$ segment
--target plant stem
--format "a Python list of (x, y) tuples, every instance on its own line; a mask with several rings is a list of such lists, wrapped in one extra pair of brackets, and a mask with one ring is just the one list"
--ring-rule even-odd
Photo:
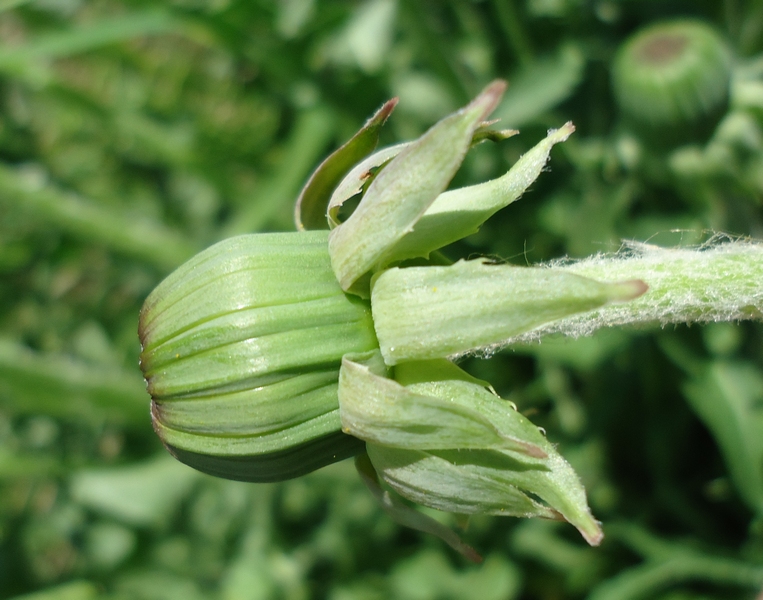
[(84, 241), (103, 244), (110, 249), (154, 265), (162, 270), (170, 270), (191, 256), (197, 249), (195, 245), (177, 232), (159, 223), (143, 218), (137, 219), (132, 215), (101, 206), (94, 201), (59, 189), (45, 182), (39, 182), (8, 166), (0, 165), (0, 203), (16, 207), (39, 221), (48, 223), (67, 232)]
[(420, 55), (428, 61), (432, 69), (444, 81), (456, 102), (460, 104), (468, 100), (472, 94), (460, 71), (451, 56), (451, 49), (448, 41), (441, 35), (437, 35), (428, 24), (426, 12), (415, 2), (403, 2), (402, 6), (406, 24), (411, 30), (412, 36), (418, 44)]
[(515, 53), (521, 65), (526, 65), (533, 61), (533, 53), (529, 39), (524, 30), (521, 23), (516, 6), (513, 0), (494, 0), (493, 3), (498, 19), (499, 23), (507, 41)]
[(97, 421), (104, 419), (128, 425), (146, 427), (148, 423), (147, 398), (144, 384), (134, 371), (127, 373), (117, 369), (104, 371), (65, 355), (37, 353), (9, 339), (0, 338), (0, 377), (7, 402), (17, 412), (71, 417), (76, 419)]
[(592, 334), (598, 328), (608, 326), (730, 321), (742, 319), (761, 319), (763, 315), (763, 245), (744, 241), (729, 241), (725, 243), (710, 243), (699, 249), (669, 249), (643, 244), (632, 244), (619, 254), (594, 256), (578, 262), (549, 264), (550, 267), (603, 281), (642, 279), (650, 288), (643, 296), (628, 302), (610, 304), (592, 311), (564, 318), (512, 339), (507, 344), (534, 340), (551, 333), (561, 333), (575, 337)]
[(618, 539), (647, 559), (645, 563), (625, 571), (596, 588), (589, 597), (590, 600), (622, 600), (654, 597), (660, 589), (683, 582), (698, 581), (711, 582), (718, 585), (728, 585), (741, 587), (758, 588), (763, 584), (763, 570), (760, 566), (723, 557), (708, 555), (686, 548), (686, 546), (661, 540), (647, 531), (628, 523), (622, 523), (608, 527), (608, 534)]

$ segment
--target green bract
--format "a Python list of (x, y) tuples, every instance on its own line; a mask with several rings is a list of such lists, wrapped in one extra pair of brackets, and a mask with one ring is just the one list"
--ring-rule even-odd
[[(152, 416), (157, 433), (175, 456), (196, 468), (220, 476), (251, 481), (271, 481), (295, 476), (356, 453), (363, 478), (388, 512), (400, 522), (436, 534), (467, 555), (474, 555), (451, 532), (397, 500), (382, 484), (418, 504), (457, 513), (479, 513), (564, 519), (575, 525), (592, 545), (601, 539), (601, 530), (591, 515), (579, 479), (541, 432), (489, 387), (458, 368), (448, 357), (496, 345), (564, 318), (641, 295), (647, 288), (643, 281), (601, 282), (560, 270), (489, 264), (481, 259), (434, 267), (430, 253), (477, 230), (490, 215), (517, 199), (540, 173), (554, 144), (564, 140), (575, 130), (570, 123), (553, 131), (502, 177), (476, 186), (445, 191), (469, 148), (485, 139), (500, 140), (515, 132), (492, 130), (483, 122), (498, 102), (506, 85), (495, 81), (467, 106), (439, 122), (419, 139), (371, 154), (394, 101), (387, 102), (359, 133), (318, 167), (300, 196), (295, 214), (299, 233), (245, 235), (221, 242), (196, 256), (161, 283), (147, 299), (141, 315), (142, 368), (153, 400)], [(352, 197), (360, 200), (354, 212), (342, 223), (339, 208)], [(330, 230), (304, 231), (320, 224), (319, 215)], [(402, 261), (418, 258), (416, 268)]]
[[(415, 374), (406, 369), (395, 377), (401, 382), (385, 378), (379, 359), (372, 353), (361, 357), (349, 356), (344, 358), (340, 376), (339, 398), (342, 423), (346, 431), (366, 440), (370, 461), (388, 484), (400, 494), (416, 502), (445, 511), (463, 514), (483, 513), (505, 516), (563, 518), (576, 526), (590, 543), (597, 544), (601, 538), (601, 531), (587, 508), (584, 491), (576, 475), (539, 430), (517, 411), (513, 405), (497, 396), (451, 363), (443, 360), (414, 363)], [(542, 505), (527, 494), (536, 495), (548, 505)]]

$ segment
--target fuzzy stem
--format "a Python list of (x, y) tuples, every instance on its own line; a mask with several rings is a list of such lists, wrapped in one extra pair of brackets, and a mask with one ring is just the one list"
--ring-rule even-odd
[(574, 337), (591, 334), (599, 327), (658, 323), (662, 325), (673, 323), (732, 321), (763, 318), (763, 244), (746, 241), (729, 241), (722, 243), (713, 240), (699, 249), (667, 249), (645, 244), (630, 244), (621, 252), (615, 255), (597, 255), (578, 262), (555, 262), (547, 266), (602, 281), (620, 281), (626, 279), (641, 279), (649, 285), (649, 290), (642, 296), (630, 302), (606, 305), (595, 310), (564, 318), (508, 340), (507, 344), (534, 340), (551, 333), (561, 333)]

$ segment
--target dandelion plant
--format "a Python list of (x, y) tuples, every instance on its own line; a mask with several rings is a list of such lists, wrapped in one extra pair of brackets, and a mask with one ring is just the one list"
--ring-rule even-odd
[(517, 132), (497, 129), (487, 120), (506, 87), (497, 80), (460, 110), (444, 118), (416, 140), (375, 151), (380, 129), (397, 103), (388, 101), (355, 136), (318, 166), (296, 202), (296, 232), (248, 234), (225, 240), (198, 254), (165, 279), (147, 299), (140, 316), (141, 366), (151, 395), (154, 427), (171, 454), (199, 470), (223, 477), (254, 482), (278, 481), (354, 456), (362, 478), (385, 509), (399, 522), (437, 535), (472, 559), (478, 556), (453, 533), (399, 499), (453, 513), (537, 517), (569, 521), (592, 546), (602, 541), (602, 529), (591, 513), (580, 479), (546, 436), (512, 404), (458, 366), (454, 359), (471, 352), (489, 354), (512, 343), (560, 332), (577, 337), (602, 326), (760, 318), (763, 303), (763, 248), (749, 241), (732, 241), (705, 248), (670, 250), (636, 243), (617, 255), (523, 267), (481, 258), (449, 262), (438, 250), (474, 232), (496, 212), (519, 198), (541, 173), (553, 147), (575, 132), (570, 122), (552, 131), (500, 178), (469, 187), (447, 189), (469, 149), (486, 140), (499, 141)]

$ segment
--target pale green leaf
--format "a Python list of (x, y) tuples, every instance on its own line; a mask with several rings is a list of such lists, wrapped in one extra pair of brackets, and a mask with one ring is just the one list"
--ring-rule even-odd
[(358, 280), (379, 265), (379, 261), (390, 248), (409, 231), (427, 208), (446, 187), (462, 160), (472, 141), (472, 136), (482, 121), (496, 105), (506, 84), (498, 80), (489, 86), (467, 106), (436, 124), (417, 141), (409, 146), (394, 158), (373, 181), (358, 207), (348, 220), (332, 231), (328, 241), (332, 267), (342, 288), (364, 296), (368, 295), (365, 281), (355, 285)]
[(315, 229), (325, 229), (327, 210), (332, 191), (353, 166), (376, 147), (381, 129), (397, 103), (397, 99), (391, 99), (384, 104), (364, 125), (354, 136), (324, 160), (313, 173), (299, 195), (295, 207), (295, 223), (298, 230)]
[(511, 89), (497, 109), (495, 116), (510, 127), (518, 127), (536, 120), (541, 116), (568, 98), (583, 79), (586, 62), (580, 48), (572, 44), (564, 44), (554, 54), (537, 60), (520, 69), (511, 79)]
[(540, 174), (548, 159), (551, 149), (555, 144), (566, 140), (575, 128), (570, 122), (559, 129), (550, 131), (547, 137), (525, 154), (520, 159), (504, 176), (484, 183), (444, 192), (429, 207), (415, 225), (412, 231), (403, 237), (384, 258), (385, 264), (418, 257), (428, 257), (430, 252), (477, 232), (482, 224), (499, 210), (518, 199)]
[(515, 407), (482, 387), (468, 381), (449, 379), (417, 383), (407, 387), (374, 372), (359, 359), (345, 356), (340, 372), (339, 393), (340, 415), (344, 431), (366, 441), (399, 448), (424, 449), (508, 448), (537, 457), (546, 456), (540, 446), (545, 444), (545, 440), (538, 430), (516, 411)]
[(103, 597), (99, 593), (99, 586), (94, 583), (84, 580), (75, 580), (39, 591), (33, 593), (15, 596), (10, 600), (96, 600)]
[[(547, 441), (543, 448), (548, 454), (547, 458), (534, 458), (507, 450), (416, 450), (392, 448), (375, 444), (367, 444), (367, 452), (380, 477), (397, 492), (416, 503), (448, 512), (468, 514), (482, 513), (503, 516), (563, 518), (575, 526), (590, 544), (597, 545), (603, 537), (598, 523), (592, 516), (588, 507), (584, 488), (572, 468)], [(541, 499), (547, 506), (532, 499), (528, 494)]]
[(683, 386), (684, 394), (694, 410), (712, 433), (722, 453), (732, 480), (742, 499), (756, 514), (763, 514), (763, 378), (757, 365), (735, 362), (717, 361), (703, 366), (702, 371)]
[(361, 161), (351, 169), (334, 190), (328, 204), (327, 214), (329, 226), (332, 229), (340, 225), (339, 211), (345, 202), (357, 195), (370, 184), (374, 175), (390, 161), (407, 147), (411, 145), (411, 141), (380, 149)]
[(387, 364), (391, 365), (404, 361), (443, 357), (498, 345), (504, 340), (569, 315), (593, 309), (613, 301), (624, 301), (639, 296), (647, 289), (641, 280), (612, 283), (601, 282), (554, 269), (497, 265), (478, 260), (460, 262), (446, 267), (419, 267), (387, 269), (373, 281), (372, 296), (373, 319), (381, 350)]
[(473, 562), (479, 562), (483, 559), (475, 550), (463, 542), (457, 534), (437, 521), (399, 501), (392, 495), (381, 487), (377, 474), (367, 454), (361, 454), (356, 457), (355, 463), (357, 470), (366, 486), (386, 513), (398, 524), (426, 533), (437, 536), (458, 552)]

